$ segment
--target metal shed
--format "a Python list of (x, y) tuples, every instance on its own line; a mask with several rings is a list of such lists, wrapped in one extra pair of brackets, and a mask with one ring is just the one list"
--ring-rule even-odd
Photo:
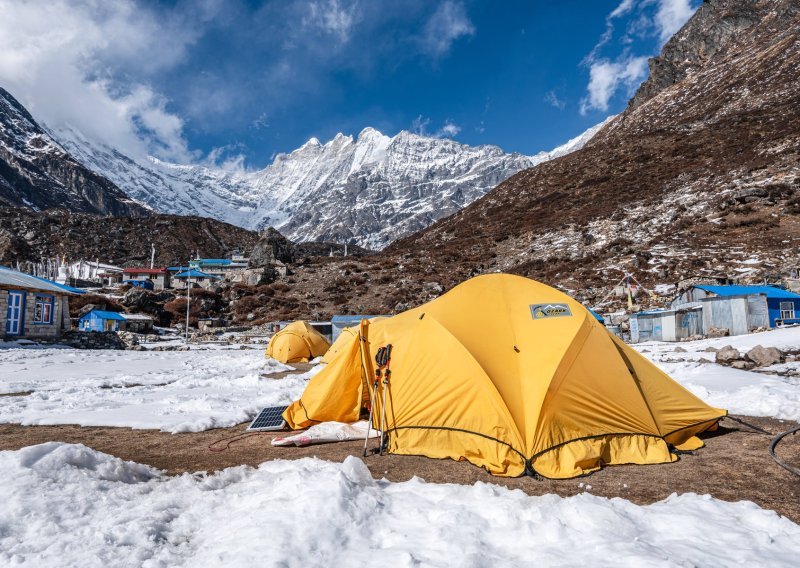
[(336, 315), (331, 318), (331, 342), (335, 341), (344, 328), (357, 325), (364, 319), (372, 319), (378, 317), (382, 317), (384, 316), (368, 315)]
[(682, 309), (645, 312), (631, 315), (629, 322), (631, 338), (632, 343), (648, 341), (681, 341), (690, 337), (703, 334), (703, 327), (702, 312), (700, 307), (690, 307)]
[(125, 330), (126, 319), (122, 314), (115, 312), (94, 309), (80, 317), (78, 329), (82, 331), (89, 331), (106, 332), (111, 331), (116, 332)]

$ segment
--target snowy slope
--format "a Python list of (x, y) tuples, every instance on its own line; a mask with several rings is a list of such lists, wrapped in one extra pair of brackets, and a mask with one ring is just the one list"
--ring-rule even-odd
[(146, 210), (135, 203), (112, 182), (80, 163), (43, 129), (30, 114), (10, 93), (0, 87), (0, 205), (41, 210), (56, 207), (65, 208), (78, 212), (135, 216), (142, 216)]
[(472, 486), (427, 483), (417, 478), (401, 483), (374, 480), (363, 461), (350, 456), (342, 464), (313, 459), (265, 462), (256, 469), (243, 466), (226, 469), (211, 475), (199, 474), (168, 477), (151, 468), (76, 445), (53, 442), (0, 453), (0, 500), (0, 563), (4, 565), (55, 566), (283, 566), (444, 566), (747, 566), (795, 566), (800, 545), (800, 525), (747, 501), (732, 503), (690, 493), (641, 507), (621, 498), (606, 499), (586, 493), (566, 498), (555, 495), (534, 496), (479, 481)]
[(233, 171), (196, 165), (171, 164), (151, 158), (133, 159), (114, 149), (90, 140), (68, 126), (51, 131), (53, 135), (85, 165), (113, 181), (134, 199), (159, 212), (207, 216), (252, 229), (274, 226), (294, 241), (350, 241), (371, 248), (382, 248), (393, 240), (421, 229), (469, 204), (518, 171), (579, 149), (602, 127), (603, 123), (550, 152), (542, 152), (533, 157), (506, 153), (496, 146), (467, 146), (451, 140), (421, 136), (404, 131), (391, 138), (367, 127), (355, 138), (341, 134), (324, 144), (314, 138), (291, 153), (278, 155), (270, 165), (259, 171)]

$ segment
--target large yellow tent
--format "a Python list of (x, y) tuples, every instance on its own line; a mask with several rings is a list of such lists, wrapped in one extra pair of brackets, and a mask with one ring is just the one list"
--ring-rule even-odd
[[(513, 476), (534, 472), (550, 478), (568, 478), (594, 471), (606, 464), (652, 464), (677, 460), (670, 448), (694, 449), (703, 445), (694, 435), (714, 427), (726, 411), (708, 406), (603, 327), (581, 304), (551, 287), (519, 276), (495, 274), (475, 277), (433, 301), (393, 317), (374, 322), (364, 321), (348, 345), (310, 382), (302, 396), (283, 413), (290, 427), (301, 428), (323, 421), (355, 422), (372, 399), (375, 407), (374, 427), (381, 426), (383, 391), (386, 387), (388, 452), (471, 461), (496, 475)], [(380, 347), (392, 344), (390, 384), (374, 389), (375, 355)]]
[(315, 329), (305, 321), (297, 321), (288, 325), (273, 336), (268, 345), (265, 353), (266, 357), (273, 358), (283, 363), (291, 363), (306, 362), (317, 357), (324, 355), (330, 346), (329, 341)]

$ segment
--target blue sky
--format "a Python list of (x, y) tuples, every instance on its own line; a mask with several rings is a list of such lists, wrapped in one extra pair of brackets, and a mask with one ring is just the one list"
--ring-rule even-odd
[(700, 0), (589, 0), (533, 1), (449, 0), (445, 1), (287, 0), (248, 2), (237, 0), (180, 0), (164, 2), (81, 0), (56, 0), (46, 5), (0, 0), (0, 11), (6, 15), (0, 25), (0, 85), (11, 91), (39, 118), (53, 127), (69, 126), (131, 153), (150, 153), (172, 161), (213, 163), (254, 168), (266, 166), (276, 152), (290, 151), (314, 136), (325, 142), (339, 132), (355, 135), (368, 125), (391, 135), (405, 128), (470, 144), (495, 143), (506, 150), (531, 154), (554, 147), (621, 109), (647, 72), (646, 62), (697, 8)]

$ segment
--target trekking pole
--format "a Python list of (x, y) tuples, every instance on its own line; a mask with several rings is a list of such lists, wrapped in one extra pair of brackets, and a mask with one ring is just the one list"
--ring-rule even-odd
[[(389, 367), (392, 348), (392, 344), (388, 344), (384, 355), (385, 365), (385, 369), (383, 381), (382, 419), (382, 424), (379, 451), (379, 455), (383, 455), (384, 447), (384, 439), (386, 428), (388, 425), (388, 418), (386, 406), (387, 396), (391, 372)], [(388, 436), (386, 436), (386, 440), (388, 443)]]
[(363, 457), (367, 457), (367, 449), (369, 436), (371, 429), (374, 414), (375, 404), (377, 397), (377, 389), (381, 376), (381, 362), (385, 348), (380, 348), (376, 356), (376, 362), (378, 366), (375, 371), (376, 378), (373, 384), (373, 388), (370, 393), (370, 410), (368, 423), (368, 427), (365, 438)]

